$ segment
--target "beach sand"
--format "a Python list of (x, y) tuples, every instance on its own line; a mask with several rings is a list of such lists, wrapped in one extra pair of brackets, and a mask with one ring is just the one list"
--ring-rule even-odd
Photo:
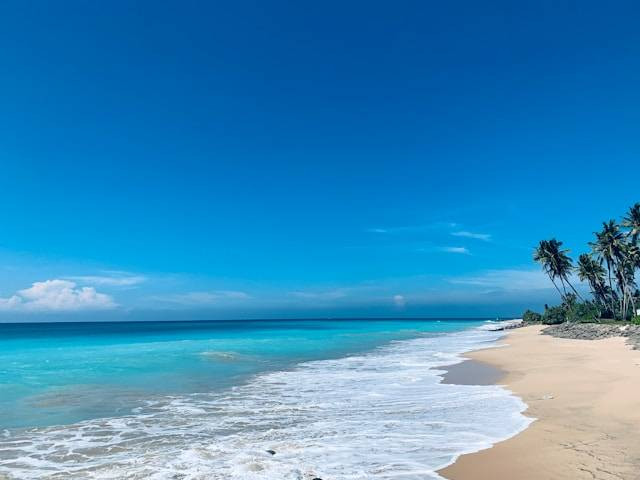
[[(454, 464), (438, 473), (449, 480), (640, 480), (640, 351), (633, 351), (621, 337), (594, 341), (562, 339), (540, 334), (542, 327), (532, 326), (513, 330), (503, 341), (508, 346), (472, 352), (468, 357), (506, 372), (497, 383), (505, 385), (527, 403), (529, 408), (525, 414), (538, 419), (524, 432), (489, 449), (460, 457)], [(459, 374), (470, 384), (469, 375)], [(476, 362), (464, 362), (470, 365)]]

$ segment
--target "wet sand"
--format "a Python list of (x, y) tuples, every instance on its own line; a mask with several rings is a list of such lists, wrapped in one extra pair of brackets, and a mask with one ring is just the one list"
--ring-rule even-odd
[[(507, 374), (497, 382), (504, 385), (522, 398), (530, 406), (525, 414), (537, 419), (526, 431), (487, 450), (461, 457), (454, 464), (439, 472), (445, 478), (455, 480), (640, 480), (640, 351), (633, 351), (620, 337), (594, 341), (563, 339), (538, 334), (542, 328), (534, 326), (513, 330), (503, 341), (508, 347), (482, 350), (469, 354), (470, 358), (502, 370)], [(459, 368), (476, 369), (481, 368), (465, 361)]]
[(443, 379), (442, 383), (448, 384), (469, 385), (490, 385), (497, 384), (505, 375), (504, 371), (490, 364), (471, 359), (461, 363), (446, 367), (447, 372), (443, 375)]

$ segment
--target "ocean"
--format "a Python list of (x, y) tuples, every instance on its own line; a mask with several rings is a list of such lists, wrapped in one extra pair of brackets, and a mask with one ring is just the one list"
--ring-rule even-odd
[(526, 405), (503, 387), (441, 384), (442, 367), (459, 363), (463, 352), (494, 345), (504, 333), (489, 329), (485, 320), (390, 319), (382, 320), (320, 320), (0, 324), (0, 478), (19, 479), (263, 479), (438, 479), (435, 471), (451, 463), (460, 454), (484, 449), (525, 429), (530, 420), (522, 415)]

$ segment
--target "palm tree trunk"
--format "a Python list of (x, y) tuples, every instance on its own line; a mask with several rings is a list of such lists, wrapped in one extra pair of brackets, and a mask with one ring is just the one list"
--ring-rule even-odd
[(593, 278), (589, 278), (588, 281), (591, 294), (595, 302), (599, 301), (599, 296), (595, 279)]
[(584, 299), (578, 292), (570, 282), (567, 277), (565, 279), (567, 283), (579, 299), (584, 301)]
[(566, 287), (563, 277), (561, 275), (560, 279), (562, 287), (564, 292), (563, 303), (565, 303), (567, 306), (569, 310), (569, 312), (572, 312), (572, 308), (570, 303), (568, 300), (567, 290)]
[(623, 321), (626, 319), (627, 309), (627, 292), (626, 283), (625, 279), (624, 272), (620, 270), (623, 266), (619, 266), (616, 273), (618, 285), (618, 287), (622, 294), (620, 301), (622, 319)]
[(564, 302), (564, 296), (562, 292), (559, 288), (554, 279), (550, 276), (550, 278), (554, 286), (560, 295), (563, 302)]
[(565, 298), (567, 294), (566, 286), (562, 277), (560, 277), (560, 280), (564, 294)]
[(614, 292), (612, 284), (611, 271), (611, 267), (609, 259), (606, 259), (608, 274), (608, 279), (610, 290), (610, 300), (611, 312), (614, 319), (616, 315), (615, 308), (614, 298), (613, 294)]

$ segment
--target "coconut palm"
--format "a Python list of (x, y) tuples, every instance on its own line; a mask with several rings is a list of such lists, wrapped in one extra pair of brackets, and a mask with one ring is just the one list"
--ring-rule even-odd
[[(620, 284), (620, 277), (616, 274), (619, 270), (618, 262), (624, 255), (624, 236), (615, 220), (611, 220), (608, 222), (603, 222), (603, 229), (599, 232), (595, 232), (596, 238), (596, 242), (589, 243), (597, 257), (606, 263), (608, 280), (610, 290), (614, 292), (612, 276), (616, 275), (620, 291), (624, 291)], [(620, 310), (622, 310), (622, 299), (620, 299)]]
[[(576, 296), (582, 298), (569, 280), (569, 276), (573, 269), (572, 259), (566, 254), (570, 251), (562, 248), (562, 242), (552, 238), (553, 239), (540, 241), (538, 246), (534, 251), (533, 259), (542, 265), (543, 269), (547, 274), (565, 302), (568, 298), (567, 286), (571, 289)], [(562, 286), (562, 292), (556, 283), (557, 278)]]
[(627, 233), (623, 232), (613, 220), (603, 223), (602, 231), (596, 233), (596, 241), (590, 244), (598, 257), (606, 262), (611, 293), (616, 292), (613, 287), (612, 277), (616, 279), (617, 298), (620, 317), (626, 320), (630, 305), (635, 308), (635, 278), (635, 271), (640, 263), (640, 255), (638, 251), (638, 246), (634, 243), (633, 234), (634, 228), (631, 222), (633, 218), (632, 213), (635, 209), (635, 206), (630, 209), (630, 213), (625, 219), (625, 224), (630, 225), (631, 230)]
[(629, 208), (627, 215), (623, 219), (622, 226), (630, 229), (628, 234), (631, 238), (631, 243), (634, 245), (638, 245), (638, 240), (640, 237), (640, 202), (633, 204), (633, 206)]
[(538, 246), (534, 249), (533, 260), (541, 265), (544, 271), (549, 277), (552, 283), (564, 301), (566, 291), (561, 291), (556, 282), (557, 275), (554, 267), (554, 263), (551, 253), (550, 255), (549, 241), (545, 240), (541, 240)]
[(607, 298), (607, 289), (605, 283), (605, 271), (601, 262), (595, 259), (590, 254), (580, 254), (577, 264), (577, 270), (578, 276), (581, 281), (587, 281), (590, 287), (594, 300), (600, 304), (606, 304)]
[(622, 222), (622, 226), (628, 228), (627, 236), (629, 237), (629, 243), (625, 265), (627, 279), (626, 283), (627, 291), (627, 296), (632, 306), (634, 316), (636, 311), (636, 307), (637, 289), (635, 283), (635, 270), (640, 268), (640, 201), (631, 206), (628, 211)]
[(617, 276), (619, 279), (619, 284), (623, 290), (623, 304), (622, 309), (623, 319), (627, 318), (628, 308), (631, 305), (633, 313), (635, 310), (635, 293), (636, 289), (635, 278), (635, 271), (640, 262), (640, 249), (634, 244), (625, 243), (623, 246), (621, 258), (619, 260), (619, 264)]
[[(640, 202), (631, 206), (619, 225), (614, 219), (603, 223), (601, 231), (595, 232), (595, 241), (589, 243), (593, 253), (580, 255), (577, 264), (577, 273), (580, 280), (588, 283), (597, 309), (603, 306), (610, 311), (613, 318), (628, 319), (630, 310), (637, 311), (635, 306), (640, 305), (640, 291), (635, 279), (635, 274), (640, 268)], [(540, 263), (563, 300), (565, 310), (572, 312), (572, 303), (576, 306), (576, 315), (584, 317), (584, 313), (578, 313), (585, 305), (595, 311), (592, 302), (576, 303), (575, 298), (580, 296), (572, 284), (570, 278), (573, 271), (573, 264), (567, 250), (562, 248), (562, 242), (553, 239), (540, 241), (534, 252), (533, 259)]]

